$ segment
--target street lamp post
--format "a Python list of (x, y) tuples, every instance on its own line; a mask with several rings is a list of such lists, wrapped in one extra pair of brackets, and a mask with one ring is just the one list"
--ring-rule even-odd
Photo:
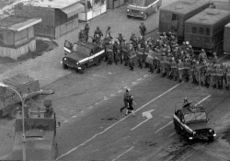
[(25, 102), (23, 96), (19, 93), (21, 92), (19, 92), (13, 87), (8, 85), (1, 82), (0, 81), (0, 86), (3, 87), (8, 88), (15, 92), (17, 94), (21, 101), (22, 111), (22, 132), (23, 138), (22, 143), (23, 141), (23, 148), (22, 146), (23, 150), (23, 161), (26, 161), (26, 152), (25, 145), (26, 141), (25, 130), (25, 111), (24, 106), (25, 108)]

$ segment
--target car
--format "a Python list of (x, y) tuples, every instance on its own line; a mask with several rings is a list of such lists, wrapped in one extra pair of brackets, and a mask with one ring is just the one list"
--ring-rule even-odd
[(131, 1), (127, 6), (126, 11), (127, 17), (132, 17), (143, 18), (141, 19), (146, 20), (150, 14), (151, 14), (157, 11), (161, 5), (162, 1), (163, 0), (131, 0)]
[(198, 141), (212, 141), (215, 139), (216, 135), (215, 130), (209, 127), (209, 126), (207, 114), (203, 106), (199, 105), (194, 105), (191, 103), (189, 103), (184, 105), (183, 104), (182, 108), (176, 109), (173, 118), (174, 126), (177, 133), (186, 138), (187, 141), (190, 142), (197, 140)]
[(98, 65), (104, 57), (105, 55), (105, 51), (103, 47), (95, 43), (89, 42), (78, 42), (73, 44), (67, 40), (66, 40), (64, 44), (64, 50), (65, 56), (62, 58), (61, 63), (64, 69), (72, 68), (73, 69), (77, 71), (75, 72), (83, 73), (85, 69), (93, 65)]

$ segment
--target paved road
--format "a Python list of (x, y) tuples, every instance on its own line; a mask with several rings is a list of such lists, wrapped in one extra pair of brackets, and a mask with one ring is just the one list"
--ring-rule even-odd
[[(158, 75), (152, 75), (141, 83), (132, 88), (132, 92), (135, 98), (136, 104), (136, 111), (135, 116), (122, 117), (118, 110), (122, 105), (122, 94), (118, 95), (107, 101), (95, 107), (92, 111), (82, 118), (77, 120), (72, 124), (67, 124), (58, 131), (59, 153), (59, 160), (98, 161), (114, 161), (118, 160), (125, 161), (145, 161), (190, 160), (200, 160), (221, 161), (230, 157), (230, 147), (227, 141), (223, 139), (224, 132), (227, 127), (229, 114), (227, 115), (230, 109), (226, 107), (230, 104), (229, 93), (225, 91), (213, 90), (194, 86), (188, 83), (177, 84), (176, 82), (162, 78)], [(187, 96), (196, 103), (201, 103), (206, 107), (210, 117), (210, 123), (217, 131), (218, 138), (214, 143), (208, 144), (200, 144), (188, 145), (175, 134), (172, 123), (172, 115), (177, 104), (183, 100), (184, 96)], [(152, 118), (148, 120), (142, 116), (144, 111), (152, 111)]]

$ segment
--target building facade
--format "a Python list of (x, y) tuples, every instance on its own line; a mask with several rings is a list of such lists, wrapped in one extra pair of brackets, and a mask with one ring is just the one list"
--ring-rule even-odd
[(51, 1), (47, 0), (39, 0), (33, 3), (22, 3), (16, 6), (15, 9), (15, 14), (26, 17), (39, 17), (43, 20), (42, 21), (41, 23), (35, 26), (35, 34), (36, 36), (47, 37), (53, 39), (57, 39), (68, 33), (73, 31), (77, 29), (78, 27), (78, 13), (84, 11), (84, 6), (79, 2), (81, 1), (66, 0), (64, 4), (63, 1), (59, 0), (55, 0)]

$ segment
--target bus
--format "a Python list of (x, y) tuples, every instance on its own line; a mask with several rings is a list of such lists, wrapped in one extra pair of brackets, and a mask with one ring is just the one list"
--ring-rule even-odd
[(158, 10), (162, 3), (162, 0), (130, 0), (129, 4), (127, 5), (126, 14), (127, 12), (127, 17), (131, 17), (142, 18), (144, 20), (145, 20), (149, 17), (148, 16), (152, 14)]

